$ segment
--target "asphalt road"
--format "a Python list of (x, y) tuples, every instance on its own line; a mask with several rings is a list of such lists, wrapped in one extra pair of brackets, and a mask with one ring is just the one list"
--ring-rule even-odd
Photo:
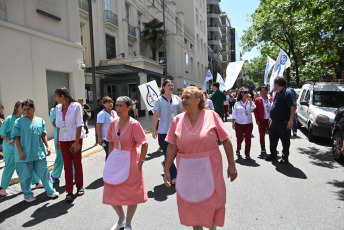
[[(291, 146), (290, 165), (282, 165), (277, 162), (267, 162), (259, 156), (260, 152), (258, 129), (254, 126), (254, 137), (252, 141), (251, 160), (237, 159), (238, 179), (232, 183), (226, 180), (227, 190), (227, 200), (225, 225), (222, 229), (331, 229), (335, 230), (344, 229), (344, 166), (333, 161), (331, 153), (330, 140), (322, 139), (314, 143), (310, 143), (302, 132), (298, 131), (298, 137), (291, 140)], [(20, 229), (24, 228), (35, 229), (109, 229), (118, 220), (114, 211), (110, 206), (102, 204), (102, 195), (103, 189), (102, 174), (105, 152), (103, 151), (83, 159), (84, 173), (85, 195), (77, 198), (71, 205), (65, 202), (65, 188), (63, 178), (57, 189), (62, 195), (54, 200), (48, 199), (43, 189), (34, 190), (37, 200), (32, 203), (23, 202), (23, 195), (18, 184), (10, 186), (10, 190), (14, 195), (0, 198), (0, 229)], [(147, 134), (149, 141), (149, 149), (144, 168), (145, 179), (149, 198), (147, 203), (139, 205), (132, 224), (133, 229), (146, 230), (160, 230), (191, 229), (180, 225), (177, 210), (175, 188), (167, 189), (163, 183), (161, 162), (163, 158), (162, 153), (157, 151), (158, 147), (157, 140), (152, 139), (151, 135)], [(235, 133), (230, 127), (230, 123), (224, 123), (234, 137)], [(227, 167), (223, 147), (220, 146), (224, 161), (225, 168)], [(234, 139), (234, 148), (236, 148), (236, 137)], [(281, 152), (281, 144), (278, 148)], [(266, 138), (268, 144), (268, 136)]]

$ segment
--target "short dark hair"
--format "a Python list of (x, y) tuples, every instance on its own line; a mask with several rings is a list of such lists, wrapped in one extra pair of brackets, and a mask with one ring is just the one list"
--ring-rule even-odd
[(120, 99), (124, 101), (127, 106), (128, 107), (132, 105), (132, 103), (131, 99), (127, 96), (121, 96), (117, 98), (117, 100)]
[[(165, 86), (169, 83), (173, 83), (172, 84), (174, 83), (169, 79), (165, 79), (162, 84), (162, 87), (166, 87)], [(163, 88), (161, 88), (160, 94), (162, 95), (165, 94), (165, 90)]]
[(107, 96), (103, 97), (102, 103), (104, 104), (109, 103), (107, 102), (113, 103), (113, 101), (111, 97)]
[(214, 82), (213, 85), (214, 86), (218, 88), (220, 87), (220, 86), (219, 82)]
[(263, 85), (259, 87), (258, 90), (261, 91), (261, 89), (265, 88), (268, 92), (268, 86), (267, 85)]
[(32, 107), (30, 108), (34, 108), (34, 101), (31, 99), (27, 99), (22, 102), (22, 107), (27, 106)]
[(283, 77), (279, 76), (280, 77), (276, 77), (274, 80), (274, 84), (278, 84), (279, 86), (286, 87), (287, 83), (287, 82)]

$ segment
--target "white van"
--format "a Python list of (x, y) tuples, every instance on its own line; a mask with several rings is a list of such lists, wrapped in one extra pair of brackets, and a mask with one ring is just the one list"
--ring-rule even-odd
[(297, 108), (296, 112), (298, 125), (304, 126), (308, 131), (308, 137), (309, 141), (314, 141), (314, 136), (330, 138), (331, 136), (331, 129), (335, 116), (335, 110), (340, 107), (344, 106), (344, 83), (326, 82), (311, 82), (303, 85), (301, 93), (297, 101)]

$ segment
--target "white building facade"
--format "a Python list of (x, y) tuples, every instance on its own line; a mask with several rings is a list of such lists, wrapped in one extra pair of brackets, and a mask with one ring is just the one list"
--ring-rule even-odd
[(84, 85), (85, 83), (84, 71), (79, 67), (83, 60), (82, 52), (83, 48), (80, 43), (80, 37), (78, 9), (78, 4), (76, 1), (62, 0), (57, 1), (41, 0), (0, 0), (0, 61), (1, 65), (0, 86), (0, 102), (5, 108), (4, 112), (6, 116), (11, 114), (16, 101), (29, 98), (34, 100), (36, 108), (36, 115), (41, 117), (46, 121), (48, 134), (49, 138), (53, 136), (53, 127), (49, 124), (49, 109), (53, 107), (55, 102), (53, 97), (55, 88), (63, 86), (69, 88), (72, 95), (77, 98), (84, 97), (85, 93)]

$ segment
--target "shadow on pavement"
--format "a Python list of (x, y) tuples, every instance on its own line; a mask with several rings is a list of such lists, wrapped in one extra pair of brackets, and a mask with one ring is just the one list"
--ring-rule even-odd
[(302, 179), (307, 179), (307, 177), (305, 173), (300, 169), (295, 167), (290, 163), (286, 164), (281, 164), (277, 161), (272, 161), (272, 164), (276, 167), (276, 171), (277, 171), (280, 173), (285, 175), (285, 176)]
[(327, 183), (330, 184), (336, 187), (341, 189), (341, 190), (336, 192), (337, 196), (338, 194), (338, 199), (342, 201), (344, 201), (344, 180), (343, 182), (337, 181), (339, 180), (335, 180)]
[(169, 188), (168, 189), (164, 183), (160, 185), (154, 187), (152, 191), (148, 191), (148, 198), (154, 198), (154, 200), (161, 202), (167, 200), (168, 196), (176, 193), (175, 187), (173, 186), (172, 186)]
[(68, 209), (72, 208), (75, 205), (71, 203), (67, 203), (63, 200), (60, 201), (60, 202), (53, 204), (49, 206), (48, 207), (49, 203), (44, 204), (43, 206), (35, 210), (33, 214), (30, 216), (35, 219), (33, 219), (23, 224), (22, 227), (31, 227), (41, 223), (47, 220), (59, 217), (68, 213)]
[(164, 155), (163, 151), (158, 150), (156, 151), (151, 153), (147, 153), (145, 160), (146, 161), (152, 160), (152, 159), (160, 157)]
[(241, 156), (238, 156), (237, 160), (235, 162), (239, 164), (245, 166), (254, 167), (258, 167), (261, 165), (259, 164), (255, 161), (255, 160), (251, 158), (252, 159), (245, 159)]
[(336, 168), (338, 167), (334, 165), (335, 163), (334, 159), (333, 159), (331, 150), (324, 152), (315, 147), (304, 148), (300, 147), (298, 149), (301, 154), (307, 154), (312, 161), (311, 163), (318, 166), (330, 168)]
[[(328, 138), (318, 137), (314, 137), (314, 139), (313, 143), (318, 145), (327, 147), (331, 147), (332, 143), (330, 137)], [(298, 130), (303, 133), (306, 137), (307, 139), (308, 134), (308, 130), (305, 128), (303, 127), (299, 129)]]
[(104, 184), (103, 177), (100, 178), (94, 181), (85, 188), (86, 189), (91, 189), (89, 190), (97, 189), (104, 186)]

